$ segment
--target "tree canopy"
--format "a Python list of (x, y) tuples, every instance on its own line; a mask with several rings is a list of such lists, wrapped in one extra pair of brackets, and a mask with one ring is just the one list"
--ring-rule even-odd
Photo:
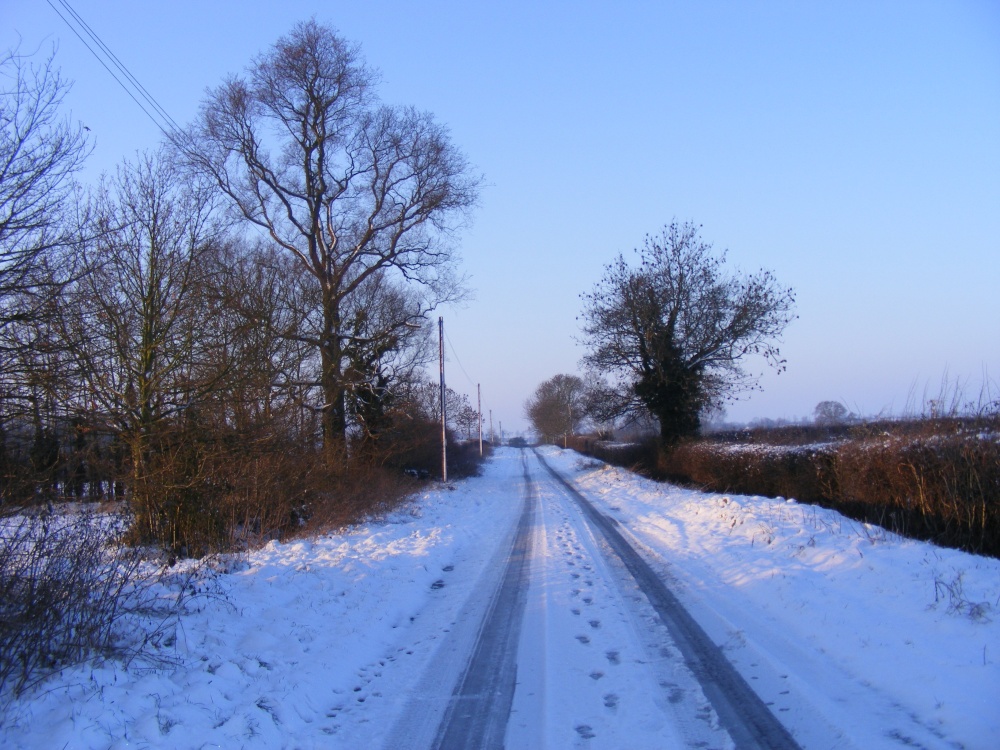
[(644, 246), (637, 251), (638, 265), (633, 267), (621, 253), (591, 292), (583, 295), (582, 342), (589, 350), (582, 361), (594, 371), (614, 378), (590, 396), (595, 419), (608, 420), (651, 414), (659, 421), (662, 440), (670, 442), (699, 430), (702, 414), (735, 394), (756, 386), (757, 379), (745, 369), (745, 358), (755, 354), (780, 371), (785, 366), (776, 342), (793, 317), (794, 293), (780, 286), (769, 270), (747, 275), (725, 269), (725, 253), (717, 253), (699, 236), (698, 226), (674, 221), (658, 237), (647, 236)]
[[(209, 94), (198, 122), (181, 145), (193, 167), (213, 177), (241, 221), (264, 231), (313, 281), (318, 314), (293, 335), (315, 347), (321, 363), (314, 385), (321, 390), (325, 442), (342, 440), (349, 424), (351, 395), (358, 379), (368, 389), (378, 374), (358, 372), (357, 363), (381, 347), (374, 340), (401, 342), (434, 306), (464, 294), (450, 235), (477, 199), (478, 183), (462, 153), (452, 143), (445, 128), (424, 111), (381, 104), (375, 93), (376, 74), (364, 64), (358, 47), (347, 42), (332, 29), (312, 21), (300, 23), (250, 64), (243, 75), (232, 77)], [(366, 306), (373, 285), (387, 292), (394, 284), (410, 287), (405, 304), (395, 305), (396, 317), (367, 318), (364, 332), (357, 331), (358, 311)]]
[(534, 428), (543, 441), (553, 441), (575, 432), (587, 416), (586, 391), (583, 380), (575, 375), (558, 374), (540, 384), (532, 396), (525, 404), (525, 413)]

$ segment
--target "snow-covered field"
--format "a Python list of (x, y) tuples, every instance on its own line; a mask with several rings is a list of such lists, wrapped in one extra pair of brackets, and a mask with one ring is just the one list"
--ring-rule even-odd
[[(452, 685), (427, 686), (450, 662), (461, 662), (471, 632), (466, 615), (489, 590), (510, 545), (523, 500), (521, 451), (499, 450), (483, 477), (429, 489), (391, 517), (320, 538), (266, 546), (212, 581), (210, 594), (194, 598), (165, 657), (176, 660), (172, 667), (104, 663), (69, 669), (12, 705), (2, 720), (0, 748), (343, 748), (392, 746), (421, 693), (434, 689), (448, 693)], [(850, 747), (997, 748), (1000, 732), (1000, 562), (897, 538), (819, 508), (784, 501), (698, 493), (658, 484), (554, 448), (544, 448), (544, 456), (602, 510), (621, 522), (709, 634), (762, 696), (781, 695), (780, 716), (803, 746)], [(629, 712), (609, 710), (606, 722), (623, 724), (614, 735), (578, 731), (572, 738), (581, 747), (627, 747)], [(630, 659), (614, 656), (615, 674), (588, 680), (607, 702), (613, 680), (627, 709)], [(566, 629), (566, 642), (578, 643), (580, 618), (553, 612), (545, 627)], [(549, 711), (571, 713), (588, 697), (569, 688), (549, 702)], [(537, 568), (551, 577), (567, 575), (561, 563)], [(565, 532), (552, 527), (552, 544), (537, 547), (547, 555)], [(544, 658), (538, 641), (532, 647), (531, 659)], [(550, 516), (567, 513), (553, 504)]]

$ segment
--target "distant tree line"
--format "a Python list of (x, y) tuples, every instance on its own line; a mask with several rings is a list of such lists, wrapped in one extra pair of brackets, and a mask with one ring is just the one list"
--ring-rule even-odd
[[(85, 131), (60, 112), (68, 87), (51, 57), (39, 61), (14, 50), (0, 60), (0, 498), (7, 506), (64, 497), (126, 500), (133, 515), (132, 538), (193, 555), (239, 533), (266, 533), (326, 513), (332, 523), (341, 516), (337, 503), (358, 493), (350, 478), (376, 492), (372, 473), (432, 460), (439, 391), (427, 382), (423, 367), (434, 355), (427, 315), (437, 306), (465, 295), (453, 238), (477, 200), (479, 180), (440, 124), (425, 112), (382, 104), (375, 91), (376, 76), (354, 46), (330, 29), (310, 20), (297, 26), (238, 74), (208, 93), (197, 120), (154, 151), (136, 156), (86, 191), (75, 179), (90, 151)], [(452, 412), (461, 431), (471, 434), (468, 400)]]

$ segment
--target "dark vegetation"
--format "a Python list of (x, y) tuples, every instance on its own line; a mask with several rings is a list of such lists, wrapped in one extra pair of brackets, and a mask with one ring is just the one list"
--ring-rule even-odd
[(583, 295), (584, 307), (581, 319), (583, 342), (588, 350), (582, 361), (588, 369), (588, 413), (598, 423), (629, 421), (653, 415), (665, 446), (698, 432), (702, 418), (738, 392), (756, 387), (757, 378), (746, 370), (743, 361), (750, 355), (758, 356), (780, 372), (785, 367), (776, 342), (793, 317), (794, 295), (791, 289), (782, 288), (769, 270), (747, 274), (725, 268), (725, 252), (719, 253), (699, 237), (699, 226), (674, 221), (657, 237), (648, 237), (632, 265), (621, 255), (605, 269), (604, 276), (591, 292)]
[[(272, 539), (332, 529), (389, 510), (419, 487), (420, 477), (440, 477), (439, 387), (428, 382), (423, 368), (434, 357), (430, 311), (465, 294), (454, 243), (480, 185), (443, 127), (424, 111), (382, 104), (359, 48), (313, 20), (298, 25), (239, 74), (208, 94), (199, 118), (186, 132), (173, 131), (159, 148), (128, 161), (89, 190), (74, 181), (89, 152), (87, 133), (61, 111), (68, 87), (53, 61), (11, 51), (0, 58), (0, 695), (19, 692), (50, 671), (98, 652), (122, 655), (126, 631), (156, 632), (131, 626), (151, 611), (145, 596), (157, 558), (163, 575), (182, 558), (245, 549)], [(477, 473), (480, 449), (455, 437), (471, 436), (480, 419), (464, 398), (449, 390), (449, 477)]]
[[(156, 151), (126, 162), (87, 194), (72, 182), (87, 154), (86, 133), (59, 114), (66, 87), (53, 63), (12, 52), (0, 61), (0, 339), (0, 505), (7, 510), (64, 501), (116, 501), (128, 515), (127, 541), (183, 557), (241, 548), (262, 540), (338, 525), (386, 509), (413, 489), (406, 468), (439, 474), (438, 388), (427, 381), (423, 366), (433, 358), (429, 311), (465, 294), (452, 241), (478, 191), (478, 182), (441, 125), (428, 114), (381, 103), (375, 90), (377, 76), (354, 45), (311, 20), (299, 25), (222, 86), (208, 93), (198, 121)], [(450, 425), (470, 436), (479, 419), (465, 398), (448, 391)], [(453, 477), (475, 471), (465, 450), (452, 445)]]
[(616, 465), (632, 468), (654, 478), (683, 483), (712, 491), (790, 498), (831, 508), (853, 518), (878, 525), (897, 534), (979, 554), (1000, 557), (1000, 416), (876, 421), (852, 425), (808, 426), (804, 425), (713, 434), (683, 442), (665, 451), (655, 438), (632, 444), (619, 445), (587, 436), (570, 438), (570, 447)]

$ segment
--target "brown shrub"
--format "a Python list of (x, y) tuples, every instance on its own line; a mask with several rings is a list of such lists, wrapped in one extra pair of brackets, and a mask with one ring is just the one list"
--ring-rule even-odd
[(649, 461), (649, 455), (617, 455), (596, 440), (578, 439), (572, 447), (612, 464), (639, 468), (649, 476), (698, 486), (711, 491), (792, 498), (833, 508), (855, 519), (875, 523), (897, 533), (980, 554), (1000, 557), (1000, 425), (996, 417), (871, 423), (844, 430), (837, 441), (825, 443), (812, 442), (826, 434), (805, 427), (780, 430), (769, 444), (767, 431), (741, 432), (723, 440), (719, 435), (680, 444)]
[(819, 502), (828, 497), (833, 480), (832, 468), (833, 460), (831, 452), (825, 449), (812, 447), (784, 449), (762, 446), (730, 446), (694, 441), (679, 446), (672, 451), (661, 453), (659, 465), (660, 474), (696, 484), (712, 491), (759, 495), (773, 497), (790, 497), (809, 502)]
[(658, 438), (650, 437), (637, 442), (619, 443), (606, 440), (599, 436), (570, 436), (567, 441), (567, 447), (611, 464), (628, 468), (647, 475), (654, 475), (658, 465), (659, 443)]
[(322, 471), (315, 474), (298, 513), (295, 527), (286, 529), (292, 535), (322, 533), (360, 522), (367, 518), (380, 516), (394, 509), (414, 491), (416, 482), (394, 469), (363, 462), (356, 462), (339, 467), (332, 471)]
[(1000, 444), (996, 440), (977, 436), (948, 435), (919, 439), (898, 437), (850, 442), (837, 451), (835, 468), (839, 489), (838, 502), (899, 533), (978, 553), (1000, 556)]

